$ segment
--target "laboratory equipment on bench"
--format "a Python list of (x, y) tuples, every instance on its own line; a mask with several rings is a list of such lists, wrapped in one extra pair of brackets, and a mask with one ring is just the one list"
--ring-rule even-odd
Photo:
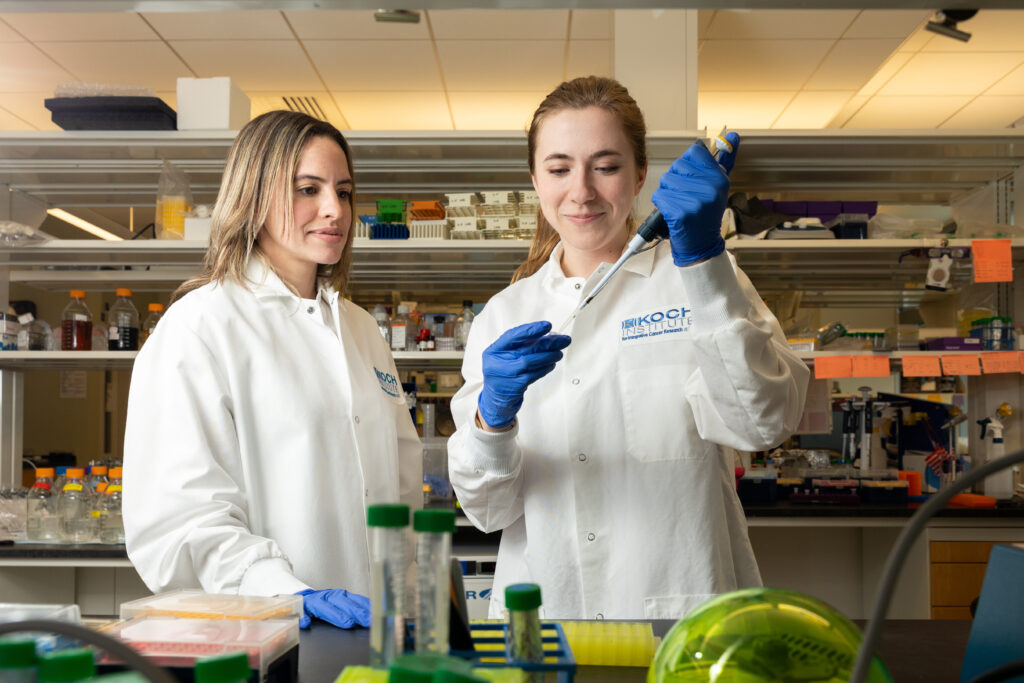
[[(707, 681), (743, 681), (751, 683), (774, 681), (814, 681), (818, 683), (838, 683), (849, 679), (861, 637), (858, 628), (835, 609), (811, 597), (790, 591), (768, 588), (748, 588), (720, 595), (702, 604), (674, 625), (664, 638), (648, 671), (647, 683), (665, 683)], [(881, 661), (876, 656), (871, 663), (867, 679), (872, 683), (881, 683), (892, 680)]]
[[(977, 421), (981, 428), (981, 440), (985, 441), (986, 435), (991, 435), (991, 441), (986, 446), (986, 453), (984, 462), (991, 462), (1005, 455), (1005, 446), (1003, 440), (1004, 425), (1002, 420), (1012, 415), (1014, 409), (1007, 403), (1002, 403), (993, 415)], [(1006, 468), (986, 478), (983, 483), (983, 493), (999, 500), (1008, 500), (1014, 497), (1014, 468)]]
[[(605, 286), (619, 269), (631, 258), (645, 249), (649, 243), (657, 239), (661, 240), (669, 237), (668, 225), (659, 210), (654, 208), (637, 230), (636, 235), (631, 239), (622, 255), (605, 273), (586, 297), (580, 302), (575, 310), (559, 328), (556, 333), (564, 332), (581, 311), (586, 307)], [(718, 151), (715, 155), (716, 161), (722, 153), (730, 153), (734, 150), (732, 145), (725, 136), (728, 129), (724, 128), (714, 139), (714, 143)]]
[(844, 461), (854, 462), (862, 474), (886, 469), (888, 462), (888, 450), (886, 443), (891, 438), (899, 439), (899, 433), (902, 423), (903, 405), (897, 402), (880, 400), (871, 396), (871, 387), (858, 387), (861, 394), (860, 399), (850, 398), (844, 401), (840, 407), (844, 415), (842, 441)]

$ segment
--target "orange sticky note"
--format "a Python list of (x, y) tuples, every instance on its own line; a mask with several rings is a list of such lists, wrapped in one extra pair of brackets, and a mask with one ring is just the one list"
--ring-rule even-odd
[(888, 377), (891, 373), (889, 357), (881, 355), (852, 356), (852, 377)]
[(814, 363), (815, 378), (820, 379), (850, 377), (852, 373), (852, 367), (851, 356), (844, 355), (842, 356), (815, 356)]
[(978, 283), (987, 282), (1013, 282), (1011, 240), (1007, 239), (990, 239), (988, 240), (972, 240), (972, 253), (974, 282)]
[(944, 375), (981, 375), (981, 370), (977, 354), (964, 354), (962, 355), (941, 355), (941, 361)]
[(909, 355), (901, 357), (903, 377), (937, 377), (942, 375), (939, 358), (938, 356), (926, 356)]
[(1020, 354), (1018, 351), (994, 351), (980, 353), (983, 372), (986, 374), (1009, 373), (1016, 373), (1020, 372), (1021, 365)]

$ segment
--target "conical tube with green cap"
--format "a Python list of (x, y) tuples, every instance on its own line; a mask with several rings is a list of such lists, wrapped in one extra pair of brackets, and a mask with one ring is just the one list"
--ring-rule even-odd
[(413, 527), (416, 537), (417, 593), (415, 641), (415, 652), (420, 653), (430, 652), (448, 654), (449, 648), (451, 539), (456, 527), (454, 510), (446, 509), (416, 510), (413, 516)]
[(393, 658), (403, 652), (404, 644), (405, 573), (406, 567), (406, 534), (410, 516), (410, 507), (403, 504), (379, 504), (367, 506), (367, 522), (370, 532), (371, 586), (370, 664), (374, 667), (387, 667)]

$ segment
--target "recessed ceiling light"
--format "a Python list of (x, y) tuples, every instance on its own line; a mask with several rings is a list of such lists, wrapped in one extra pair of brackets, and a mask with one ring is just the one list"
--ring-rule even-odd
[(375, 21), (380, 22), (419, 23), (420, 19), (420, 12), (415, 10), (395, 9), (380, 9), (375, 11), (374, 16)]
[(102, 239), (110, 241), (123, 241), (123, 238), (107, 231), (62, 209), (51, 208), (47, 210), (47, 214), (66, 222), (78, 228), (88, 232)]

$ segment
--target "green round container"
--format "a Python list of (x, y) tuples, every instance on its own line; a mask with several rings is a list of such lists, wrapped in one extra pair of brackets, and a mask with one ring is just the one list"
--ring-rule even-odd
[[(813, 681), (817, 683), (844, 683), (849, 680), (861, 638), (860, 632), (854, 624), (829, 605), (799, 593), (771, 588), (750, 588), (724, 594), (707, 601), (675, 624), (662, 641), (648, 672), (647, 683), (705, 682), (726, 683), (769, 683), (777, 681)], [(867, 677), (868, 683), (892, 683), (891, 678), (881, 661), (875, 656)]]

